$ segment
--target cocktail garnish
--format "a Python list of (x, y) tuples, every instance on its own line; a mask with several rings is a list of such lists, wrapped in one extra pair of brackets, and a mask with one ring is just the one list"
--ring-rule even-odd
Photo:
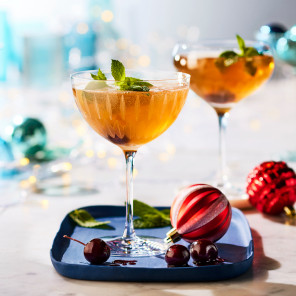
[[(153, 85), (148, 82), (142, 80), (138, 78), (128, 77), (127, 78), (125, 72), (125, 68), (124, 66), (120, 61), (112, 59), (111, 66), (111, 73), (116, 82), (116, 85), (120, 87), (120, 90), (122, 90), (148, 92)], [(107, 79), (104, 73), (99, 69), (97, 75), (91, 74), (92, 78), (95, 80), (107, 80)]]
[(91, 73), (92, 78), (95, 80), (107, 80), (107, 79), (104, 73), (103, 73), (99, 68), (98, 73), (97, 75)]
[[(236, 35), (237, 40), (240, 51), (239, 53), (232, 51), (225, 51), (220, 54), (219, 57), (216, 62), (216, 66), (222, 71), (226, 68), (232, 65), (238, 61), (240, 57), (250, 58), (263, 55), (263, 54), (259, 52), (256, 48), (252, 47), (247, 47), (246, 48), (244, 39), (238, 35)], [(257, 69), (253, 64), (251, 59), (250, 60), (246, 59), (245, 66), (246, 71), (253, 77), (256, 73)]]
[(69, 215), (73, 221), (75, 221), (79, 226), (89, 228), (97, 228), (110, 229), (114, 229), (112, 226), (108, 225), (111, 222), (109, 221), (97, 221), (88, 211), (80, 209), (77, 209), (69, 213)]

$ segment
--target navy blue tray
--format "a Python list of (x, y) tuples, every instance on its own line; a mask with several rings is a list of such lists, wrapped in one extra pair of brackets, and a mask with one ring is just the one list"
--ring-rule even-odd
[[(50, 254), (52, 263), (57, 272), (66, 277), (83, 280), (112, 281), (172, 282), (207, 281), (214, 281), (223, 280), (235, 277), (245, 272), (252, 264), (254, 254), (253, 251), (253, 241), (250, 229), (247, 220), (240, 210), (233, 208), (232, 218), (230, 226), (226, 234), (217, 243), (220, 258), (226, 259), (224, 263), (218, 265), (202, 266), (198, 267), (193, 264), (190, 259), (189, 264), (193, 267), (178, 267), (168, 268), (163, 256), (136, 258), (137, 265), (118, 266), (98, 265), (90, 265), (85, 259), (83, 253), (83, 246), (77, 243), (64, 238), (64, 234), (71, 236), (86, 243), (94, 238), (112, 235), (121, 235), (123, 231), (125, 208), (120, 206), (91, 206), (83, 208), (92, 214), (95, 218), (99, 218), (105, 220), (111, 220), (111, 224), (116, 230), (89, 229), (80, 227), (74, 223), (68, 215), (65, 217), (54, 240)], [(152, 236), (164, 238), (170, 227), (162, 227), (164, 228), (144, 229), (136, 229), (137, 235)], [(125, 259), (127, 258), (114, 257), (110, 256), (108, 262), (118, 259)], [(180, 243), (188, 246), (188, 242), (182, 241)]]

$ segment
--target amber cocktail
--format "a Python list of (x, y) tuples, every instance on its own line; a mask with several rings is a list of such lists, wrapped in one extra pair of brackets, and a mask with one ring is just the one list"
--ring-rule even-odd
[[(126, 177), (127, 190), (125, 228), (122, 236), (105, 238), (110, 246), (112, 251), (111, 256), (125, 256), (129, 257), (148, 256), (163, 254), (165, 250), (162, 238), (140, 237), (136, 236), (133, 225), (133, 173), (134, 157), (139, 147), (151, 141), (168, 129), (178, 116), (185, 102), (189, 88), (190, 75), (182, 73), (166, 72), (143, 72), (127, 71), (125, 75), (126, 79), (140, 79), (139, 86), (133, 87), (138, 91), (123, 90), (122, 87), (130, 88), (127, 84), (123, 86), (121, 81), (115, 81), (106, 77), (106, 80), (92, 80), (91, 73), (95, 75), (96, 71), (77, 72), (71, 76), (73, 91), (78, 108), (86, 121), (98, 134), (118, 146), (123, 150), (126, 160)], [(149, 85), (148, 92), (143, 85)]]
[[(268, 51), (268, 47), (264, 44), (246, 42), (245, 46), (246, 56), (236, 54), (238, 45), (236, 41), (206, 41), (195, 45), (181, 44), (176, 46), (173, 53), (174, 63), (175, 67), (180, 71), (187, 73), (191, 75), (190, 87), (194, 92), (208, 103), (217, 113), (219, 121), (219, 151), (220, 161), (218, 179), (216, 186), (225, 191), (225, 188), (231, 187), (225, 172), (225, 150), (224, 135), (227, 122), (228, 113), (234, 106), (238, 102), (252, 93), (270, 77), (273, 71), (274, 66), (274, 62), (273, 58)], [(225, 57), (220, 57), (222, 52), (226, 52)]]

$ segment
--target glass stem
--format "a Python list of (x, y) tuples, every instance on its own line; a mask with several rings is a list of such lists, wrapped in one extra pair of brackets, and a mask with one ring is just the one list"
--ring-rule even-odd
[(218, 114), (219, 128), (219, 161), (218, 182), (218, 187), (223, 187), (227, 181), (226, 168), (226, 153), (225, 138), (227, 125), (227, 121), (229, 114), (228, 112), (224, 113), (216, 113)]
[(132, 240), (134, 239), (136, 235), (134, 230), (133, 221), (133, 175), (134, 159), (136, 152), (137, 151), (127, 151), (123, 153), (125, 153), (126, 163), (126, 218), (125, 227), (123, 235), (123, 239), (126, 240)]

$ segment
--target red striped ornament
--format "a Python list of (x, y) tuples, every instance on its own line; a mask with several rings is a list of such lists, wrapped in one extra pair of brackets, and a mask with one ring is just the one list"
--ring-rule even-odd
[(229, 202), (223, 193), (216, 188), (205, 184), (196, 184), (185, 187), (181, 190), (175, 198), (171, 207), (171, 222), (173, 229), (167, 233), (166, 242), (176, 242), (181, 238), (188, 242), (192, 242), (202, 238), (210, 240), (214, 242), (221, 238), (226, 232), (230, 225), (232, 213)]
[(260, 211), (272, 215), (277, 215), (284, 211), (290, 216), (295, 216), (295, 210), (293, 209), (293, 205), (296, 201), (296, 174), (286, 163), (281, 161), (278, 162), (272, 161), (262, 163), (251, 171), (247, 178), (247, 182), (246, 193), (248, 194), (250, 203)]

